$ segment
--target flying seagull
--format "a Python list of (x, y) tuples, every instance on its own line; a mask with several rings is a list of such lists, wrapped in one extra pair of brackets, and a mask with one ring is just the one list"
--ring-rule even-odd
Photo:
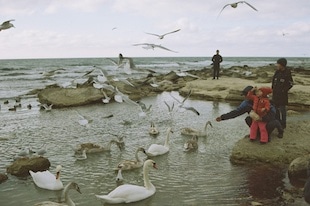
[(142, 46), (140, 45), (145, 46), (141, 48), (148, 49), (152, 49), (154, 50), (155, 48), (159, 48), (169, 51), (177, 53), (177, 51), (174, 51), (160, 45), (153, 44), (147, 43), (143, 43), (139, 44), (133, 44), (133, 46)]
[(222, 13), (222, 12), (227, 6), (231, 6), (233, 8), (237, 8), (238, 4), (240, 3), (244, 3), (251, 7), (253, 10), (258, 11), (257, 9), (245, 1), (238, 1), (240, 2), (230, 3), (232, 4), (227, 4), (223, 7), (218, 16)]
[(163, 39), (165, 35), (166, 35), (180, 31), (182, 29), (177, 29), (177, 30), (170, 32), (160, 35), (158, 34), (150, 33), (144, 32), (147, 34), (156, 36), (160, 39)]
[(1, 24), (0, 27), (0, 31), (3, 30), (8, 29), (12, 27), (13, 27), (15, 26), (11, 23), (10, 22), (15, 20), (13, 19), (12, 19), (7, 21), (6, 21)]

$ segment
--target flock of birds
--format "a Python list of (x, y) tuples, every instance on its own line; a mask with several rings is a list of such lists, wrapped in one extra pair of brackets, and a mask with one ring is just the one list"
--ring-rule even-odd
[[(177, 51), (172, 50), (165, 47), (161, 45), (150, 43), (140, 43), (136, 44), (133, 44), (133, 46), (142, 46), (142, 48), (147, 49), (152, 49), (159, 48), (168, 51), (172, 52), (177, 53)], [(224, 6), (218, 15), (218, 17), (219, 17), (223, 10), (229, 6), (230, 6), (233, 8), (237, 8), (238, 4), (245, 4), (252, 8), (253, 10), (257, 11), (257, 9), (246, 1), (240, 1), (232, 3), (231, 3)], [(15, 20), (13, 19), (12, 19), (2, 23), (0, 26), (0, 31), (3, 30), (9, 29), (15, 26), (10, 22)], [(174, 33), (179, 31), (182, 29), (178, 29), (176, 30), (162, 34), (157, 34), (153, 33), (145, 32), (146, 34), (151, 35), (158, 37), (158, 39), (164, 39), (164, 38), (166, 35)], [(117, 28), (115, 27), (111, 29), (114, 30)]]
[[(127, 203), (139, 201), (147, 198), (155, 194), (156, 188), (152, 183), (149, 177), (149, 172), (151, 168), (157, 169), (156, 162), (152, 158), (158, 156), (167, 154), (170, 149), (169, 143), (170, 137), (174, 132), (171, 127), (168, 127), (166, 131), (166, 138), (163, 144), (152, 143), (146, 150), (142, 147), (138, 147), (135, 152), (135, 158), (130, 160), (126, 159), (119, 162), (114, 170), (118, 172), (117, 173), (115, 180), (120, 183), (116, 188), (107, 194), (103, 195), (96, 194), (95, 196), (103, 203), (115, 204), (120, 203)], [(40, 188), (48, 190), (63, 190), (64, 203), (45, 201), (35, 204), (36, 206), (45, 205), (65, 205), (74, 206), (75, 204), (69, 195), (69, 190), (75, 190), (80, 193), (81, 193), (80, 189), (77, 183), (73, 182), (69, 182), (65, 187), (63, 184), (60, 177), (62, 166), (59, 164), (56, 168), (56, 175), (52, 174), (49, 170), (34, 172), (30, 170), (29, 172), (35, 185)], [(107, 152), (111, 151), (111, 147), (114, 143), (121, 151), (125, 145), (121, 137), (116, 140), (112, 138), (106, 146), (103, 146), (92, 143), (83, 143), (74, 148), (73, 147), (75, 155), (83, 155), (82, 156), (76, 156), (78, 161), (87, 159), (88, 154)], [(183, 145), (186, 152), (198, 150), (198, 135), (207, 136), (205, 132), (206, 127), (201, 131), (197, 129), (182, 128), (181, 131), (185, 131), (180, 134), (190, 136), (192, 137)], [(121, 171), (135, 170), (133, 169), (143, 168), (143, 176), (144, 186), (129, 184), (122, 184), (124, 179)], [(157, 128), (153, 122), (151, 122), (149, 133), (151, 135), (156, 135), (159, 133)], [(145, 159), (140, 158), (139, 153), (143, 153), (146, 157)], [(205, 124), (212, 126), (211, 122), (209, 121)]]

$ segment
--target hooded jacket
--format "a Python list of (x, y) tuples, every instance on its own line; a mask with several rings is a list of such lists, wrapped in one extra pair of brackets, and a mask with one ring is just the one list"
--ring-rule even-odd
[(261, 97), (256, 96), (253, 92), (254, 91), (249, 91), (247, 95), (247, 98), (251, 99), (253, 101), (253, 105), (252, 109), (261, 117), (265, 116), (269, 111), (270, 109), (270, 102), (267, 96), (268, 94), (272, 93), (272, 89), (269, 87), (263, 87), (258, 89), (262, 91), (262, 93), (263, 93)]

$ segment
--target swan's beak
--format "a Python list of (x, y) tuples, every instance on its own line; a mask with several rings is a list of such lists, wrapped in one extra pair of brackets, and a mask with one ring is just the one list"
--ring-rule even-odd
[(79, 187), (78, 186), (76, 190), (81, 194), (83, 193), (81, 192)]

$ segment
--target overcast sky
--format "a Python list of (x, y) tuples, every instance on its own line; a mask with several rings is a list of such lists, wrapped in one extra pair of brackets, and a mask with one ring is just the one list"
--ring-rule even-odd
[[(259, 11), (254, 10), (246, 4), (238, 4), (237, 9), (227, 6), (219, 16), (220, 11), (226, 4), (235, 2), (228, 0), (0, 0), (0, 24), (7, 20), (14, 19), (13, 23), (15, 28), (0, 31), (0, 59), (35, 58), (105, 57), (117, 57), (120, 52), (125, 56), (137, 57), (192, 56), (212, 56), (218, 48), (223, 56), (310, 57), (310, 0), (248, 0), (247, 2)], [(174, 53), (162, 49), (148, 50), (144, 49), (140, 46), (132, 46), (138, 43), (148, 43), (159, 44), (178, 53)], [(180, 31), (166, 36), (161, 40), (144, 32), (162, 34), (181, 28)]]

